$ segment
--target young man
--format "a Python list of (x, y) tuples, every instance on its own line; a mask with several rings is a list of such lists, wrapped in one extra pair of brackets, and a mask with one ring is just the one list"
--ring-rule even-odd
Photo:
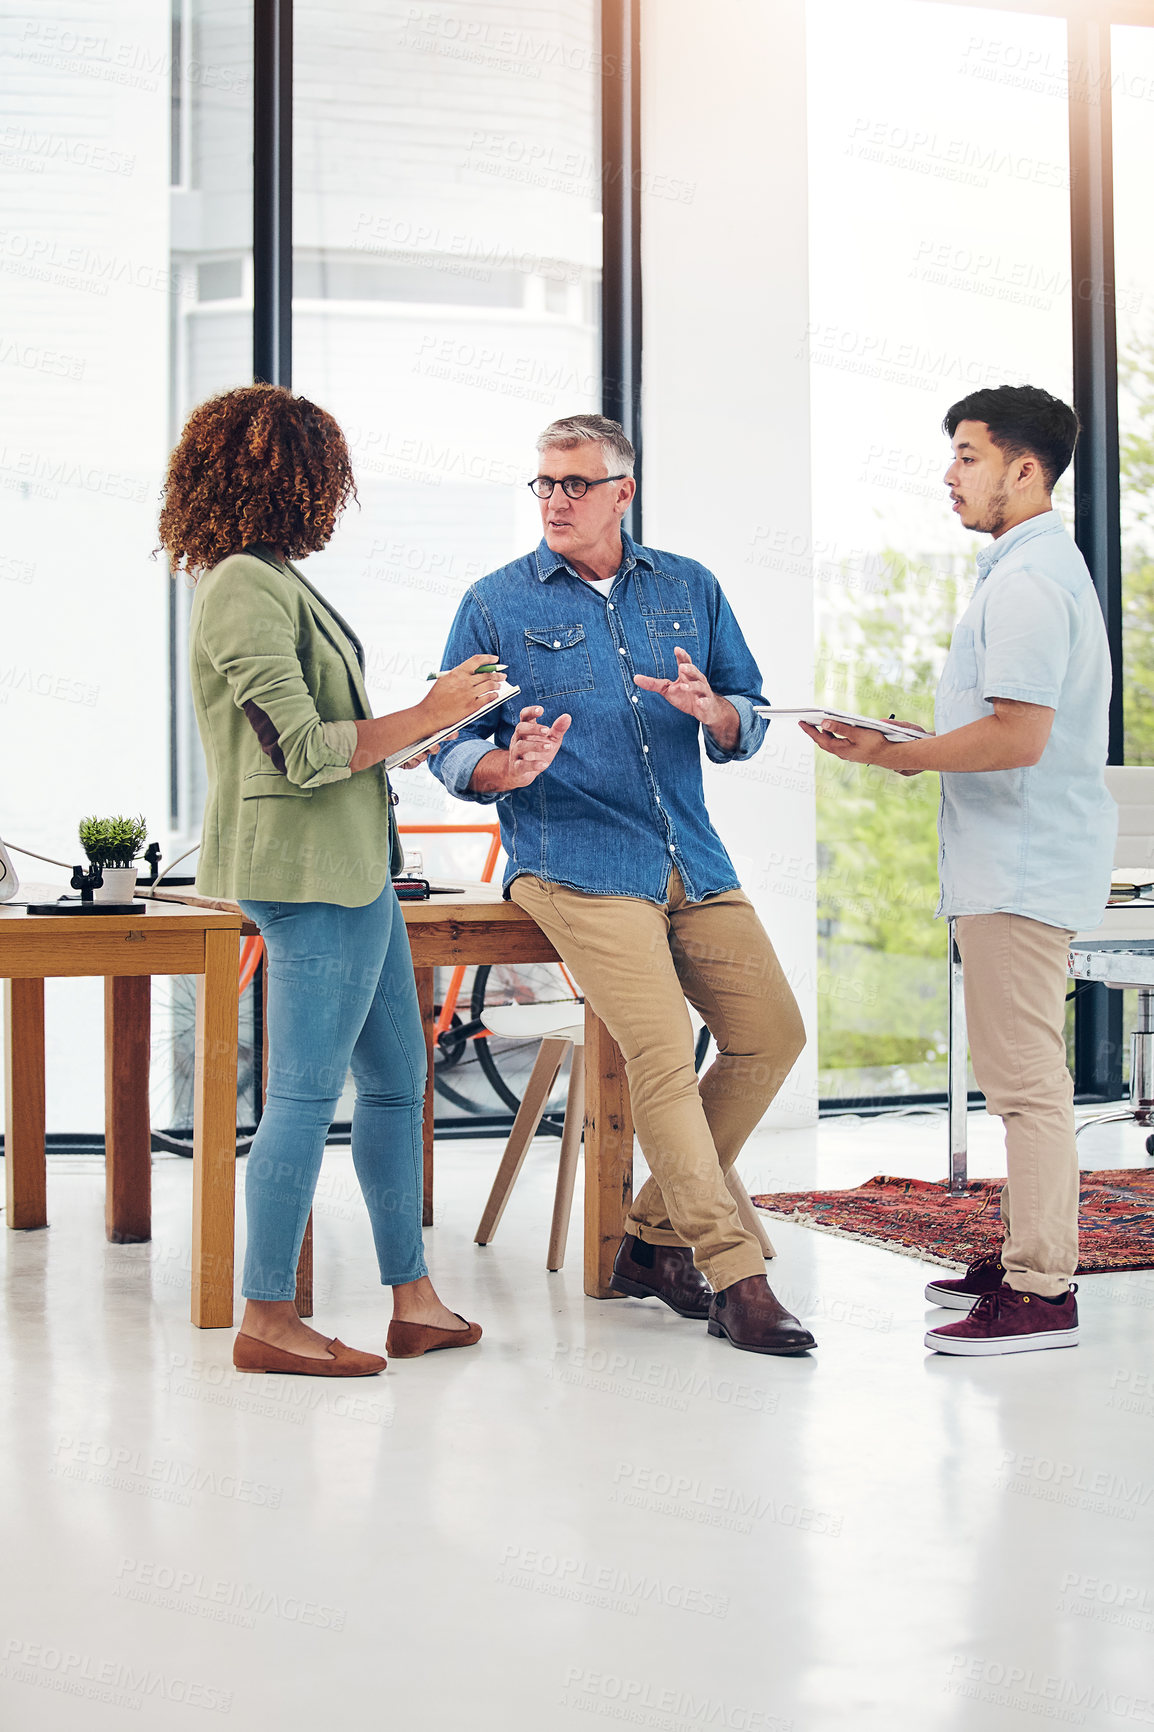
[[(693, 560), (639, 546), (621, 528), (633, 492), (633, 449), (617, 422), (581, 414), (551, 424), (538, 440), (538, 474), (528, 484), (540, 502), (543, 538), (536, 550), (474, 584), (458, 609), (446, 653), (495, 652), (513, 682), (534, 698), (516, 722), (489, 717), (442, 750), (430, 767), (449, 790), (465, 800), (496, 801), (506, 853), (505, 891), (540, 925), (623, 1050), (636, 1129), (652, 1176), (634, 1201), (613, 1271), (617, 1290), (637, 1298), (654, 1297), (742, 1349), (771, 1354), (805, 1353), (815, 1341), (770, 1291), (759, 1241), (742, 1224), (724, 1177), (805, 1044), (800, 1015), (769, 940), (709, 820), (703, 795), (699, 745), (718, 764), (752, 757), (764, 738), (759, 672), (715, 577)], [(718, 1058), (698, 1085), (688, 998), (717, 1040)]]
[(1005, 386), (976, 392), (951, 407), (943, 424), (955, 453), (944, 479), (962, 525), (994, 538), (978, 556), (978, 586), (953, 635), (934, 707), (937, 733), (909, 743), (886, 743), (877, 732), (827, 723), (825, 733), (802, 723), (815, 744), (841, 759), (912, 773), (941, 772), (939, 915), (955, 917), (972, 1061), (989, 1110), (1004, 1120), (1008, 1178), (1002, 1197), (1002, 1255), (980, 1258), (961, 1279), (934, 1281), (925, 1290), (929, 1302), (969, 1313), (964, 1320), (928, 1330), (925, 1344), (936, 1352), (973, 1356), (1077, 1345), (1078, 1317), (1071, 1277), (1077, 1266), (1078, 1175), (1070, 1078), (1064, 1042), (1067, 949), (1074, 930), (1100, 924), (1109, 889), (1118, 814), (1104, 780), (1111, 670), (1103, 619), (1087, 566), (1050, 503), (1053, 486), (1070, 462), (1079, 427), (1074, 410), (1039, 388)]

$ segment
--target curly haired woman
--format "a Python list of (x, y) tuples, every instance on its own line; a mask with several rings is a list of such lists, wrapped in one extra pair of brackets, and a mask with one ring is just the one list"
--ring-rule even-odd
[(355, 1078), (352, 1159), (370, 1216), (382, 1282), (394, 1291), (387, 1351), (398, 1358), (475, 1343), (482, 1331), (442, 1305), (427, 1276), (421, 1233), (422, 1119), (426, 1058), (407, 936), (390, 877), (400, 861), (384, 759), (408, 743), (454, 723), (496, 694), (495, 675), (478, 671), (492, 659), (478, 654), (436, 681), (416, 707), (373, 719), (365, 691), (363, 649), (351, 628), (291, 562), (326, 545), (354, 486), (345, 438), (330, 414), (280, 388), (258, 384), (220, 394), (193, 411), (169, 463), (159, 534), (174, 566), (197, 578), (190, 628), (192, 692), (209, 776), (197, 888), (206, 895), (236, 899), (262, 932), (268, 960), (269, 1075), (266, 1107), (249, 1156), (246, 1183), (248, 1235), (243, 1287), (247, 1304), (233, 1354), (238, 1369), (332, 1376), (372, 1375), (387, 1364), (378, 1354), (354, 1351), (306, 1326), (294, 1310), (295, 1272), (327, 1136), (348, 1070)]

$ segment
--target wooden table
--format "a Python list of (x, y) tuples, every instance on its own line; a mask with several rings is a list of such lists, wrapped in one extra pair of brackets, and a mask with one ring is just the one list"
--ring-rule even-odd
[[(198, 973), (192, 1274), (192, 1322), (201, 1327), (229, 1327), (233, 1319), (237, 999), (237, 935), (252, 931), (237, 906), (176, 891), (171, 901), (150, 903), (145, 916), (36, 917), (0, 904), (0, 978), (6, 978), (6, 1046), (8, 1227), (46, 1227), (43, 980), (47, 976), (105, 975), (107, 1231), (119, 1243), (150, 1238), (148, 1075), (149, 976), (154, 973)], [(433, 1220), (433, 1107), (434, 969), (444, 966), (557, 961), (556, 952), (532, 919), (491, 885), (475, 884), (454, 895), (401, 904), (412, 950), (429, 1063), (424, 1119), (424, 1224)], [(609, 1298), (612, 1265), (632, 1195), (633, 1130), (623, 1059), (607, 1028), (585, 1005), (585, 1293)], [(298, 1307), (311, 1315), (311, 1231), (298, 1274)]]
[[(0, 978), (4, 983), (7, 1226), (18, 1231), (46, 1227), (44, 984), (46, 977), (104, 976), (106, 1232), (112, 1242), (137, 1243), (151, 1238), (151, 1169), (148, 1085), (150, 1047), (150, 977), (154, 974), (197, 974), (191, 1287), (191, 1321), (201, 1327), (227, 1327), (232, 1322), (238, 1006), (238, 937), (245, 923), (240, 912), (156, 902), (142, 914), (87, 917), (28, 915), (23, 908), (0, 904)], [(60, 888), (32, 885), (26, 893), (54, 900)]]
[[(402, 906), (412, 952), (427, 1048), (429, 1073), (424, 1120), (424, 1224), (433, 1220), (433, 1114), (434, 968), (442, 966), (557, 962), (557, 954), (533, 919), (492, 885), (473, 884), (456, 896), (438, 895), (426, 902), (404, 902)], [(616, 1044), (600, 1019), (585, 1005), (585, 1062), (586, 1072), (584, 1269), (585, 1291), (590, 1297), (609, 1298), (613, 1259), (624, 1230), (625, 1217), (632, 1198), (633, 1130), (623, 1058)]]

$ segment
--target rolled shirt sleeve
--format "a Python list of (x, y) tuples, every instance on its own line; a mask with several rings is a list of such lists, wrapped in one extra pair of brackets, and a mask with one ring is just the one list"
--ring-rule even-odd
[(295, 626), (290, 612), (275, 594), (222, 583), (206, 595), (201, 620), (201, 637), (216, 670), (227, 680), (237, 706), (242, 709), (275, 767), (297, 786), (306, 790), (351, 777), (351, 760), (358, 743), (355, 720), (322, 721), (304, 676), (297, 650)]
[[(502, 796), (496, 792), (477, 793), (470, 788), (470, 781), (478, 763), (497, 747), (494, 736), (502, 711), (494, 710), (474, 724), (460, 729), (457, 739), (445, 745), (428, 760), (428, 768), (455, 798), (480, 804), (493, 804)], [(461, 602), (451, 628), (441, 665), (448, 670), (475, 654), (493, 654), (500, 658), (499, 632), (487, 612), (471, 590)]]
[(733, 705), (739, 717), (740, 729), (737, 745), (728, 751), (719, 746), (707, 729), (702, 730), (707, 758), (717, 764), (747, 760), (758, 751), (764, 740), (769, 722), (755, 714), (754, 704), (766, 704), (762, 691), (760, 671), (729, 603), (713, 575), (707, 574), (711, 588), (712, 642), (708, 666), (703, 670), (713, 690)]
[(1075, 619), (1075, 599), (1052, 578), (1030, 571), (1014, 572), (1010, 581), (999, 581), (995, 574), (984, 617), (985, 661), (982, 696), (985, 701), (1002, 698), (1056, 709), (1068, 666)]
[(739, 718), (740, 730), (737, 745), (733, 750), (726, 751), (718, 745), (708, 729), (702, 729), (707, 757), (714, 763), (724, 763), (744, 760), (753, 756), (761, 746), (769, 723), (755, 713), (753, 700), (740, 694), (723, 693), (728, 702), (732, 704)]
[(491, 804), (501, 797), (497, 791), (480, 793), (471, 789), (470, 782), (478, 763), (495, 748), (491, 740), (474, 738), (460, 741), (442, 747), (440, 752), (428, 760), (429, 767), (453, 796), (480, 804)]

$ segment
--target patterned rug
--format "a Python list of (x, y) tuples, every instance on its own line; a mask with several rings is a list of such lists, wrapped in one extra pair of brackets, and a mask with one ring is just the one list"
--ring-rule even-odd
[[(998, 1205), (1004, 1180), (970, 1180), (964, 1193), (951, 1197), (944, 1183), (878, 1175), (852, 1190), (760, 1194), (752, 1200), (767, 1213), (822, 1231), (872, 1244), (923, 1260), (963, 1268), (981, 1255), (998, 1249), (1003, 1239)], [(1081, 1172), (1079, 1273), (1154, 1268), (1154, 1169), (1124, 1169)]]

